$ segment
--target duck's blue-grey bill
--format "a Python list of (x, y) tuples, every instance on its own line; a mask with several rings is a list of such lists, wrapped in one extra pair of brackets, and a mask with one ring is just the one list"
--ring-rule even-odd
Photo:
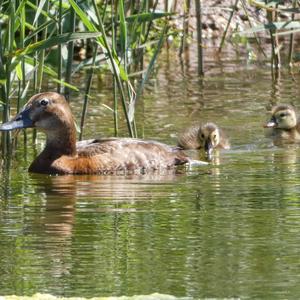
[(0, 131), (8, 131), (16, 129), (26, 128), (33, 127), (33, 121), (30, 119), (29, 114), (29, 109), (26, 109), (21, 112), (12, 120), (7, 122), (0, 125)]

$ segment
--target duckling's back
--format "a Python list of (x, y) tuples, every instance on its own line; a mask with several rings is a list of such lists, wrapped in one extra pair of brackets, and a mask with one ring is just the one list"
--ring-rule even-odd
[(195, 125), (191, 125), (193, 126), (187, 128), (182, 132), (179, 134), (178, 139), (178, 144), (177, 142), (178, 147), (182, 148), (183, 149), (200, 149), (201, 146), (199, 142), (198, 134), (200, 126), (199, 124)]

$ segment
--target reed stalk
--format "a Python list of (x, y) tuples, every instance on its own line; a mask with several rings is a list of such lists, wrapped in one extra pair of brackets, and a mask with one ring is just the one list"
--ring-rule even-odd
[(113, 54), (107, 40), (106, 34), (99, 11), (97, 7), (96, 2), (97, 1), (93, 0), (92, 1), (98, 22), (99, 29), (102, 34), (102, 39), (101, 41), (107, 52), (108, 57), (112, 68), (114, 73), (116, 76), (116, 80), (119, 91), (121, 97), (123, 109), (126, 120), (128, 131), (130, 136), (133, 138), (134, 134), (127, 110), (126, 98), (125, 95), (123, 86), (115, 60), (113, 56)]
[[(114, 74), (112, 74), (113, 82), (113, 103), (114, 111), (113, 109), (114, 127), (114, 135), (117, 136), (118, 136), (118, 103), (117, 90), (117, 86), (116, 79)], [(114, 4), (114, 0), (112, 0), (111, 4), (112, 8), (111, 11), (111, 15), (112, 33), (111, 31), (112, 39), (112, 48), (115, 52), (116, 46), (116, 26), (114, 8), (113, 10)]]
[(167, 34), (169, 28), (168, 25), (165, 25), (163, 30), (162, 30), (160, 38), (154, 53), (151, 59), (147, 69), (139, 86), (137, 90), (136, 97), (136, 102), (140, 97), (141, 95), (145, 85), (148, 80), (151, 73), (153, 69), (159, 53), (163, 45), (164, 40)]
[[(289, 41), (289, 45), (288, 62), (288, 63), (291, 68), (293, 58), (294, 44), (294, 33), (291, 33), (290, 36)], [(295, 9), (297, 6), (297, 0), (293, 0), (292, 7)], [(296, 14), (292, 13), (291, 18), (292, 21), (296, 20), (295, 19), (295, 15)]]
[(85, 119), (87, 111), (88, 101), (93, 78), (94, 70), (97, 54), (98, 46), (96, 45), (98, 44), (94, 45), (93, 57), (92, 64), (87, 77), (87, 82), (85, 90), (85, 94), (82, 112), (81, 116), (80, 129), (79, 140), (82, 140), (84, 127)]
[(113, 96), (114, 110), (113, 114), (114, 118), (114, 135), (117, 136), (118, 136), (118, 104), (117, 89), (117, 85), (115, 77), (115, 75), (111, 75), (113, 76)]
[(183, 53), (187, 46), (187, 39), (189, 34), (189, 30), (190, 12), (190, 7), (191, 5), (190, 0), (185, 0), (184, 3), (184, 7), (183, 24), (183, 28), (181, 40), (180, 47), (179, 55), (182, 56)]
[[(71, 84), (72, 80), (71, 81), (72, 70), (74, 55), (74, 41), (70, 41), (67, 46), (68, 55), (67, 59), (66, 68), (65, 82)], [(72, 6), (70, 9), (70, 25), (69, 32), (75, 32), (76, 20), (76, 15), (74, 10)], [(67, 100), (69, 103), (70, 95), (70, 87), (66, 86), (64, 90), (64, 93)]]
[[(40, 92), (42, 87), (43, 78), (44, 68), (45, 54), (45, 50), (41, 50), (38, 54), (37, 59), (38, 64), (37, 73), (37, 92)], [(41, 37), (43, 41), (44, 40), (47, 38), (48, 28), (49, 27), (45, 27), (42, 31)], [(45, 11), (48, 12), (49, 8), (49, 3), (47, 0), (45, 3)], [(41, 20), (42, 22), (47, 20), (45, 16), (41, 15)], [(38, 26), (39, 22), (37, 19), (37, 24)], [(43, 8), (42, 6), (41, 9)]]
[(197, 27), (197, 43), (198, 63), (198, 74), (199, 76), (203, 76), (204, 75), (203, 56), (203, 51), (202, 32), (202, 15), (201, 4), (201, 0), (195, 0), (196, 13)]
[(235, 3), (232, 8), (230, 14), (225, 30), (222, 36), (222, 37), (218, 51), (221, 52), (222, 49), (227, 35), (228, 30), (230, 25), (235, 12), (237, 9), (237, 7), (239, 0), (236, 0)]
[[(151, 29), (153, 25), (153, 20), (150, 20), (149, 24), (148, 24), (146, 33), (144, 38), (143, 41), (144, 42), (148, 40), (150, 32), (151, 32)], [(156, 9), (159, 2), (159, 0), (156, 0), (154, 4), (153, 5), (152, 9), (152, 13), (154, 13)]]
[[(271, 64), (272, 72), (275, 67), (275, 72), (278, 72), (280, 64), (280, 56), (279, 49), (278, 38), (276, 35), (277, 30), (272, 28), (269, 31), (270, 35), (272, 50), (271, 60)], [(267, 18), (269, 23), (272, 23), (277, 21), (277, 15), (276, 11), (272, 10), (267, 10)]]
[[(59, 81), (57, 84), (57, 92), (60, 93), (62, 92), (61, 83), (60, 83), (62, 79), (62, 46), (60, 43), (58, 46), (57, 69), (57, 77)], [(58, 35), (61, 35), (63, 32), (62, 21), (63, 23), (62, 6), (62, 0), (59, 0), (58, 20), (58, 31), (57, 29)]]
[[(266, 54), (256, 33), (254, 33), (254, 37), (259, 49), (265, 58), (268, 56)], [(242, 6), (243, 9), (245, 14), (246, 14), (248, 18), (248, 22), (250, 26), (250, 28), (253, 28), (253, 26), (249, 16), (245, 1), (246, 0), (241, 0)]]

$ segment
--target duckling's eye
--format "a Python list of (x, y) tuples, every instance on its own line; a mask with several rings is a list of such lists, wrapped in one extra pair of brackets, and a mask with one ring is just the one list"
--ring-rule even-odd
[(40, 100), (40, 105), (45, 106), (47, 106), (49, 102), (49, 100), (47, 99), (44, 99)]
[(201, 134), (201, 138), (204, 139), (205, 138), (204, 134)]
[(286, 113), (280, 113), (279, 117), (280, 116), (282, 118), (286, 116)]

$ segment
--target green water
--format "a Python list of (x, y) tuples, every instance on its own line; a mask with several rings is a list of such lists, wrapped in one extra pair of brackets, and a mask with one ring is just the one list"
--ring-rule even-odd
[[(57, 296), (74, 297), (141, 295), (156, 293), (192, 298), (217, 297), (296, 299), (300, 297), (300, 149), (296, 146), (285, 149), (274, 147), (264, 135), (262, 124), (267, 118), (266, 107), (275, 102), (292, 102), (299, 108), (299, 74), (292, 78), (284, 72), (278, 82), (272, 82), (269, 69), (233, 61), (213, 64), (204, 80), (197, 79), (195, 65), (192, 60), (190, 67), (182, 71), (177, 60), (172, 55), (172, 63), (161, 63), (159, 71), (159, 80), (150, 82), (143, 101), (139, 105), (138, 126), (140, 136), (174, 144), (176, 133), (196, 120), (209, 120), (218, 123), (230, 137), (232, 149), (215, 154), (214, 162), (208, 166), (194, 168), (175, 174), (132, 176), (51, 176), (28, 174), (27, 168), (35, 155), (43, 146), (43, 138), (41, 134), (35, 148), (29, 143), (26, 148), (21, 141), (10, 162), (1, 160), (0, 203), (0, 295), (32, 295), (36, 293), (49, 293)], [(111, 112), (99, 103), (112, 106), (109, 79), (107, 82), (95, 83), (84, 138), (113, 135)], [(78, 118), (81, 107), (74, 94), (73, 110)], [(125, 136), (126, 126), (120, 130)], [(168, 61), (166, 54), (161, 61)]]

